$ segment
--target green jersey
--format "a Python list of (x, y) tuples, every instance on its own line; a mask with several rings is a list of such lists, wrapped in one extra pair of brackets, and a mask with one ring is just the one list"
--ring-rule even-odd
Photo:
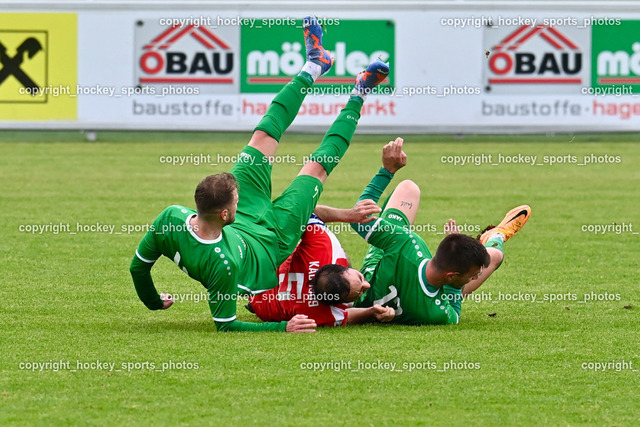
[(258, 269), (256, 249), (248, 245), (242, 231), (228, 226), (223, 227), (220, 236), (214, 240), (204, 240), (197, 235), (189, 222), (197, 213), (192, 209), (175, 205), (167, 208), (157, 217), (139, 245), (131, 267), (131, 271), (136, 289), (140, 298), (149, 309), (161, 309), (163, 304), (151, 280), (150, 269), (157, 259), (163, 255), (174, 261), (185, 273), (202, 284), (208, 291), (210, 309), (218, 330), (285, 330), (287, 322), (258, 324), (236, 321), (236, 304), (239, 285), (255, 280), (263, 272), (271, 269)]
[[(396, 209), (385, 209), (381, 217), (373, 223), (363, 224), (352, 224), (352, 226), (371, 246), (366, 256), (361, 272), (372, 286), (354, 305), (358, 307), (367, 307), (377, 304), (394, 308), (396, 315), (392, 322), (402, 324), (437, 324), (458, 323), (461, 303), (461, 290), (449, 286), (435, 287), (428, 283), (426, 276), (426, 267), (432, 256), (424, 240), (410, 230), (410, 223), (403, 213)], [(359, 200), (370, 199), (377, 201), (393, 176), (382, 168), (364, 191)]]
[(275, 200), (271, 201), (271, 165), (268, 158), (255, 148), (246, 145), (232, 170), (238, 182), (239, 199), (235, 222), (224, 227), (218, 239), (211, 241), (201, 240), (190, 226), (190, 219), (197, 213), (193, 210), (180, 206), (172, 206), (166, 209), (154, 220), (153, 229), (145, 235), (131, 264), (131, 272), (138, 295), (149, 309), (160, 309), (164, 305), (156, 291), (150, 274), (151, 266), (162, 254), (171, 259), (191, 277), (203, 284), (209, 293), (209, 304), (218, 330), (286, 330), (286, 323), (253, 323), (235, 321), (237, 292), (256, 294), (278, 286), (277, 268), (293, 251), (313, 210), (322, 191), (322, 183), (316, 178), (305, 175), (297, 176), (288, 188)]
[[(396, 313), (393, 323), (406, 324), (436, 324), (459, 323), (459, 310), (454, 309), (455, 301), (460, 302), (460, 290), (446, 286), (438, 288), (430, 285), (426, 278), (426, 266), (432, 256), (423, 239), (406, 229), (395, 225), (381, 217), (368, 230), (365, 235), (366, 241), (383, 252), (369, 251), (370, 258), (365, 261), (362, 272), (370, 283), (372, 288), (355, 303), (355, 307), (367, 307), (378, 304), (393, 307)], [(375, 267), (369, 261), (378, 261)], [(398, 215), (392, 211), (389, 215)]]

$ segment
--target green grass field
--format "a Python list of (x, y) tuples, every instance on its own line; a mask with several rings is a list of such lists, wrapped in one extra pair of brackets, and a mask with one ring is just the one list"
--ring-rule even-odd
[[(478, 299), (464, 301), (460, 325), (429, 327), (374, 325), (319, 330), (316, 334), (252, 333), (217, 334), (205, 300), (196, 302), (204, 289), (164, 258), (152, 269), (158, 290), (192, 297), (163, 312), (148, 311), (137, 298), (128, 268), (143, 231), (123, 232), (123, 228), (147, 225), (169, 204), (193, 205), (193, 190), (203, 176), (231, 169), (231, 164), (161, 164), (160, 156), (234, 156), (248, 139), (248, 134), (100, 133), (98, 142), (86, 143), (79, 132), (0, 132), (0, 200), (2, 211), (0, 249), (0, 419), (2, 424), (85, 425), (166, 424), (369, 425), (534, 425), (637, 425), (640, 420), (636, 394), (640, 381), (640, 349), (638, 280), (640, 149), (637, 135), (474, 136), (406, 136), (405, 147), (410, 162), (393, 180), (412, 179), (423, 189), (417, 225), (432, 251), (442, 238), (442, 225), (450, 216), (471, 230), (499, 221), (507, 210), (523, 202), (532, 206), (532, 218), (521, 233), (505, 244), (505, 263), (479, 290)], [(357, 135), (347, 156), (328, 181), (320, 203), (350, 208), (380, 164), (380, 147), (392, 137)], [(452, 165), (442, 156), (493, 156), (536, 155), (539, 165), (512, 164)], [(321, 136), (292, 134), (284, 137), (279, 152), (301, 158), (311, 152)], [(338, 236), (358, 268), (367, 247), (359, 237), (344, 229)], [(568, 156), (582, 163), (585, 156), (612, 156), (614, 163), (544, 165), (544, 156)], [(293, 163), (274, 166), (274, 194), (279, 194), (300, 168)], [(251, 321), (256, 319), (239, 305), (239, 320)], [(606, 225), (605, 234), (589, 231)], [(69, 223), (69, 231), (53, 229)], [(515, 299), (536, 296), (536, 302)], [(116, 364), (105, 369), (96, 362)], [(46, 231), (28, 232), (35, 225)]]

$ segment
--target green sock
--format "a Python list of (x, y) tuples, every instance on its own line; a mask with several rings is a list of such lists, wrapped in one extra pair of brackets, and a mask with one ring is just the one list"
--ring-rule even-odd
[(313, 85), (313, 80), (309, 74), (305, 72), (301, 72), (296, 76), (286, 85), (281, 90), (274, 98), (267, 111), (254, 130), (263, 131), (279, 142), (282, 135), (296, 117), (306, 95), (306, 89)]
[(499, 233), (494, 233), (484, 245), (487, 248), (495, 248), (499, 250), (503, 253), (504, 253), (503, 249), (504, 237)]
[(362, 100), (351, 98), (342, 110), (325, 135), (320, 145), (311, 156), (310, 159), (322, 165), (328, 175), (339, 162), (347, 150), (358, 123), (362, 106)]

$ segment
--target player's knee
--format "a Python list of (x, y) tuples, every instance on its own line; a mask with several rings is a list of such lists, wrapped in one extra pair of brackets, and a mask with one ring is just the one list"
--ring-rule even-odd
[(278, 147), (278, 141), (265, 132), (260, 130), (256, 130), (253, 135), (248, 145), (260, 151), (264, 155), (268, 157), (274, 156)]
[(414, 196), (418, 198), (420, 197), (420, 189), (416, 183), (411, 180), (404, 180), (396, 186), (396, 191), (401, 192), (404, 194)]
[(259, 130), (255, 130), (250, 140), (250, 143), (263, 143), (267, 142), (271, 139), (273, 139), (270, 135), (263, 131)]
[(310, 161), (304, 165), (298, 175), (308, 175), (318, 179), (323, 183), (325, 182), (328, 176), (327, 172), (322, 165), (314, 161)]

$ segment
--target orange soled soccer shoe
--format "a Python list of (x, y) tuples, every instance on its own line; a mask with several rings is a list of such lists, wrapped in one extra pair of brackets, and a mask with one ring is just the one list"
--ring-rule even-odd
[(499, 233), (503, 235), (505, 241), (512, 237), (518, 231), (523, 227), (528, 220), (531, 214), (531, 208), (527, 205), (521, 205), (509, 211), (499, 225), (488, 229), (479, 237), (479, 241), (484, 245), (494, 233)]

